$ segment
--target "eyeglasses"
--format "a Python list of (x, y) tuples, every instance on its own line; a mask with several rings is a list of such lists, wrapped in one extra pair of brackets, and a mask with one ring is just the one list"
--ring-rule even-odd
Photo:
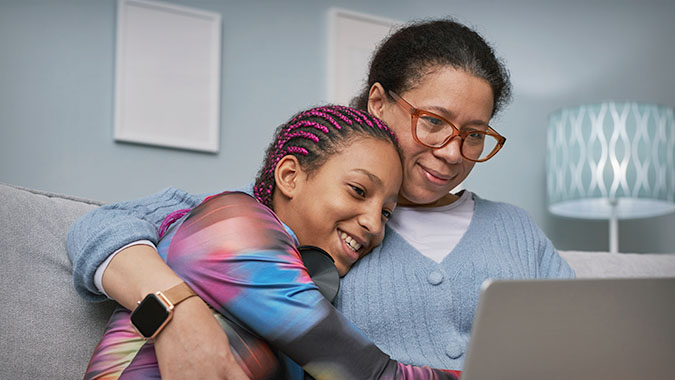
[(448, 120), (431, 112), (415, 108), (408, 102), (392, 91), (388, 92), (400, 106), (411, 115), (411, 129), (414, 140), (418, 143), (428, 148), (439, 149), (449, 144), (455, 137), (459, 137), (461, 141), (460, 152), (463, 158), (476, 162), (484, 162), (494, 156), (504, 144), (507, 139), (488, 126), (484, 129), (473, 128), (460, 130)]

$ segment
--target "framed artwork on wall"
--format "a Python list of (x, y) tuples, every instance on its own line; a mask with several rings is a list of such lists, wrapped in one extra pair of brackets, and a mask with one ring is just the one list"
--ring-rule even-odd
[(328, 77), (327, 96), (329, 102), (344, 105), (348, 105), (351, 100), (365, 85), (369, 61), (373, 52), (378, 45), (400, 22), (393, 20), (332, 7), (329, 12), (329, 20), (327, 68)]
[(160, 2), (144, 0), (119, 0), (117, 18), (117, 42), (116, 47), (114, 133), (114, 140), (218, 153), (219, 145), (221, 53), (221, 14)]

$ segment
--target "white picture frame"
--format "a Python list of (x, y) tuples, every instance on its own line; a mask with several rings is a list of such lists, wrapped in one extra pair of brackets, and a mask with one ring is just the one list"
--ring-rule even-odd
[(114, 140), (217, 153), (219, 149), (221, 51), (221, 14), (161, 2), (145, 0), (118, 0), (115, 78)]
[(327, 92), (327, 98), (329, 102), (344, 105), (349, 105), (351, 99), (359, 93), (366, 82), (371, 55), (382, 40), (390, 34), (401, 22), (394, 20), (338, 8), (330, 8), (328, 15), (328, 38), (327, 71), (328, 75)]

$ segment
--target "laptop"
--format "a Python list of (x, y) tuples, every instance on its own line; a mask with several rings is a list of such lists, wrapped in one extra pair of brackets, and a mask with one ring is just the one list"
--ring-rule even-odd
[(524, 280), (508, 280), (486, 281), (483, 285), (461, 380), (636, 380), (658, 380), (675, 379), (675, 278), (629, 278), (623, 279)]

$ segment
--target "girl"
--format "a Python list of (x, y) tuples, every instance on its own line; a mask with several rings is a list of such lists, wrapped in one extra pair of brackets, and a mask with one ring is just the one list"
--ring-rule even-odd
[[(328, 106), (304, 111), (279, 128), (254, 186), (254, 198), (244, 193), (227, 192), (209, 198), (193, 209), (174, 212), (165, 221), (179, 220), (159, 242), (158, 247), (161, 256), (183, 281), (156, 295), (148, 295), (131, 315), (125, 308), (117, 310), (93, 356), (85, 379), (141, 379), (160, 378), (152, 340), (147, 342), (132, 328), (132, 324), (145, 338), (161, 336), (162, 327), (171, 321), (168, 317), (152, 327), (152, 304), (161, 309), (161, 299), (170, 298), (177, 288), (185, 293), (172, 303), (176, 304), (197, 295), (215, 309), (217, 317), (227, 331), (237, 330), (241, 335), (230, 334), (230, 342), (244, 346), (235, 351), (246, 376), (255, 379), (277, 378), (282, 375), (292, 379), (303, 379), (303, 370), (316, 379), (452, 379), (453, 375), (432, 369), (407, 366), (392, 360), (371, 343), (332, 307), (312, 282), (296, 248), (299, 243), (320, 247), (330, 254), (340, 275), (344, 275), (356, 260), (369, 253), (384, 238), (384, 227), (395, 207), (402, 178), (400, 160), (395, 139), (387, 127), (374, 117), (348, 107)], [(238, 337), (247, 335), (240, 327), (247, 327), (291, 359), (279, 369), (272, 351), (259, 340), (238, 341)], [(226, 316), (235, 323), (229, 325), (222, 316)]]

